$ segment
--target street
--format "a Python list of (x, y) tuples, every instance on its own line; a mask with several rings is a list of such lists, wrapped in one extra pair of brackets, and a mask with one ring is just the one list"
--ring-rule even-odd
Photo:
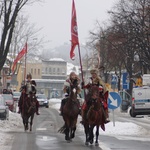
[[(149, 126), (150, 120), (148, 117), (144, 118), (140, 116), (136, 118), (132, 118), (126, 113), (121, 113), (117, 111), (114, 113), (115, 123), (115, 127), (113, 126), (113, 122), (110, 122), (110, 123), (106, 125), (106, 130), (105, 132), (100, 129), (99, 144), (99, 146), (97, 147), (93, 145), (88, 146), (84, 146), (85, 138), (83, 127), (79, 122), (81, 119), (80, 115), (79, 117), (77, 127), (76, 135), (72, 142), (68, 143), (65, 140), (65, 138), (63, 134), (57, 132), (59, 128), (63, 125), (63, 121), (61, 115), (60, 117), (57, 109), (51, 107), (49, 108), (40, 108), (41, 115), (37, 116), (36, 114), (34, 120), (33, 131), (31, 132), (24, 132), (24, 129), (22, 124), (17, 130), (9, 131), (8, 133), (12, 135), (13, 135), (13, 139), (6, 143), (7, 144), (6, 148), (12, 150), (47, 150), (45, 149), (54, 150), (60, 150), (64, 149), (68, 150), (73, 149), (71, 150), (80, 149), (85, 150), (89, 149), (98, 150), (121, 150), (125, 149), (132, 150), (149, 150), (150, 144), (149, 140), (150, 141), (149, 137), (150, 137), (149, 131), (150, 127)], [(132, 131), (132, 126), (138, 126), (139, 130), (143, 130), (141, 132), (136, 130), (133, 127), (133, 133), (130, 134), (126, 132), (128, 131)], [(128, 126), (123, 128), (122, 127), (122, 132), (118, 131), (120, 130), (118, 125), (123, 125)], [(111, 111), (110, 114), (111, 121), (113, 117)]]

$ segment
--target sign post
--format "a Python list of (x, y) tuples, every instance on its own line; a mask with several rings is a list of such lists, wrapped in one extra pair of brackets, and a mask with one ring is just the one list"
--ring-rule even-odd
[(111, 109), (112, 109), (113, 113), (113, 125), (115, 126), (114, 112), (114, 108), (115, 109), (119, 107), (121, 103), (121, 99), (120, 95), (116, 92), (111, 92), (109, 93), (108, 102), (108, 108)]

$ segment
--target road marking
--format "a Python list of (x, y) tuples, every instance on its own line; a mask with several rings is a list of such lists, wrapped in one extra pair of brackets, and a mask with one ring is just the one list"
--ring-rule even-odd
[(40, 131), (44, 131), (48, 129), (46, 128), (38, 128), (35, 130)]
[(127, 136), (116, 136), (117, 139), (122, 140), (130, 140), (143, 141), (150, 141), (150, 139), (146, 137), (133, 137), (129, 136), (131, 137)]

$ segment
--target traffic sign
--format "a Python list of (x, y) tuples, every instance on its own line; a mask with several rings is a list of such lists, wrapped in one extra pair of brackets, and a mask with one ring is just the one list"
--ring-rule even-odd
[(108, 102), (108, 108), (111, 109), (115, 109), (119, 107), (121, 103), (121, 98), (119, 94), (115, 92), (111, 92), (109, 93)]
[(122, 88), (125, 89), (129, 89), (129, 76), (127, 72), (124, 72), (122, 75)]

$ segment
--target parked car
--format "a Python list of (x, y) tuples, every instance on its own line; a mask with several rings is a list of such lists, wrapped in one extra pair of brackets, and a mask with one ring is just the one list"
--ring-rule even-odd
[(21, 92), (13, 92), (13, 97), (14, 101), (19, 101), (20, 95), (21, 97)]
[(7, 106), (8, 106), (10, 111), (15, 112), (16, 112), (16, 107), (15, 109), (16, 106), (14, 102), (13, 95), (11, 94), (2, 94), (3, 97)]
[(9, 109), (5, 102), (5, 101), (2, 95), (0, 95), (0, 119), (5, 119), (6, 120), (7, 119), (8, 121), (9, 117)]
[(48, 99), (45, 94), (36, 94), (37, 98), (38, 101), (40, 106), (46, 106), (44, 107), (49, 108), (49, 103)]
[(130, 107), (132, 102), (132, 98), (130, 94), (128, 92), (124, 91), (119, 91), (119, 94), (122, 100), (121, 103), (120, 108), (122, 112), (127, 112), (129, 107)]

